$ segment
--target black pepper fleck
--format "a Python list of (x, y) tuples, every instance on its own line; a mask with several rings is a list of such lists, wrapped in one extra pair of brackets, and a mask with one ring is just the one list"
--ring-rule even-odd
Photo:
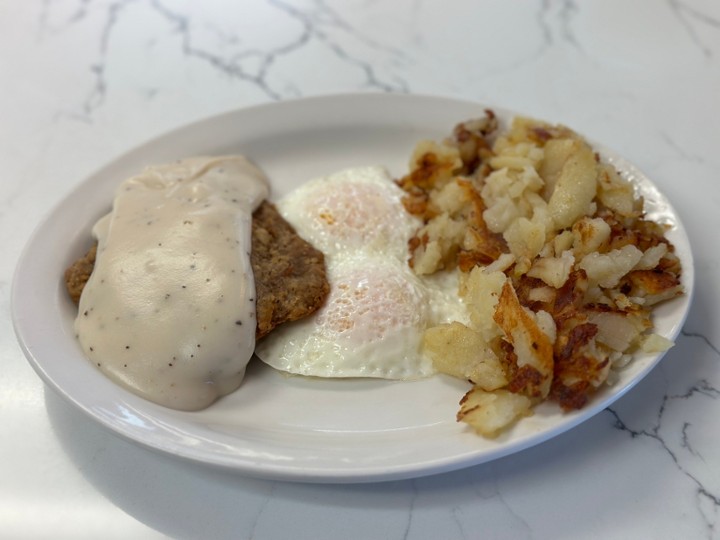
[(242, 321), (240, 320), (238, 320), (234, 323), (239, 326), (243, 325), (242, 324)]

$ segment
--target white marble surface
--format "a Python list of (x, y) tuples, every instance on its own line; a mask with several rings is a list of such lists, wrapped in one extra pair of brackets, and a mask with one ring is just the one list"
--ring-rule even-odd
[[(720, 538), (720, 261), (716, 242), (720, 221), (720, 153), (720, 4), (711, 0), (465, 1), (290, 0), (198, 1), (184, 0), (0, 0), (0, 323), (0, 538), (377, 538), (398, 539), (481, 538)], [(84, 177), (117, 155), (154, 136), (198, 118), (248, 105), (297, 97), (350, 91), (421, 93), (466, 98), (565, 123), (616, 150), (643, 169), (671, 199), (685, 222), (695, 253), (697, 294), (678, 344), (643, 382), (609, 409), (560, 437), (516, 455), (458, 472), (414, 480), (364, 485), (305, 485), (249, 479), (178, 460), (125, 442), (93, 423), (44, 386), (23, 357), (9, 319), (11, 278), (20, 251), (42, 216)]]

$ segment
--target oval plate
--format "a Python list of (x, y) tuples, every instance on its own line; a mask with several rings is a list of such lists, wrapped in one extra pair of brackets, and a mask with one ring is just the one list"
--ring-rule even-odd
[[(115, 188), (125, 178), (145, 166), (199, 154), (245, 153), (270, 176), (275, 199), (307, 180), (353, 166), (384, 165), (395, 176), (403, 175), (416, 141), (444, 138), (457, 122), (483, 115), (484, 105), (441, 98), (372, 94), (313, 98), (265, 105), (231, 112), (189, 125), (142, 145), (92, 175), (55, 208), (33, 234), (17, 265), (12, 294), (12, 315), (18, 339), (31, 365), (47, 384), (95, 420), (128, 439), (177, 456), (263, 478), (315, 482), (359, 482), (400, 479), (448, 471), (485, 462), (522, 450), (562, 433), (596, 414), (628, 391), (656, 365), (662, 355), (639, 355), (621, 374), (618, 383), (599, 392), (584, 410), (565, 414), (553, 403), (542, 404), (532, 415), (495, 440), (485, 440), (454, 420), (459, 399), (467, 389), (465, 382), (441, 376), (414, 382), (371, 380), (326, 380), (282, 375), (254, 359), (241, 388), (204, 411), (189, 413), (167, 409), (139, 398), (112, 383), (87, 361), (74, 337), (73, 320), (77, 309), (67, 297), (62, 279), (64, 269), (90, 246), (90, 229), (95, 220), (109, 210)], [(658, 307), (654, 316), (657, 332), (673, 340), (680, 331), (689, 307), (693, 285), (693, 262), (687, 235), (674, 209), (649, 179), (618, 155), (599, 149), (644, 195), (649, 216), (670, 225), (669, 237), (683, 263), (686, 295)], [(515, 113), (494, 108), (502, 122), (507, 122)]]

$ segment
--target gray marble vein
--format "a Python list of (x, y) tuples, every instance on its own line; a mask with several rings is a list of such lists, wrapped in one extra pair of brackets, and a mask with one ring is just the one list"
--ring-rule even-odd
[(410, 537), (410, 533), (413, 525), (413, 512), (418, 496), (418, 488), (416, 483), (413, 479), (409, 483), (412, 492), (411, 495), (408, 506), (407, 521), (402, 535), (402, 539), (406, 540)]
[(580, 10), (579, 6), (573, 0), (563, 0), (558, 16), (560, 23), (560, 32), (563, 39), (565, 41), (573, 47), (581, 51), (582, 51), (582, 48), (574, 33), (573, 26), (574, 21)]
[[(669, 437), (678, 437), (680, 447), (699, 460), (704, 461), (703, 454), (692, 444), (692, 422), (686, 421), (679, 426), (679, 434), (671, 419), (666, 427), (666, 414), (679, 403), (706, 398), (714, 402), (720, 402), (720, 389), (707, 380), (703, 379), (695, 382), (685, 392), (674, 394), (664, 394), (652, 425), (644, 429), (632, 428), (621, 418), (621, 414), (614, 408), (605, 409), (613, 418), (613, 424), (615, 428), (627, 434), (633, 439), (646, 438), (655, 442), (672, 461), (676, 469), (694, 484), (698, 508), (705, 521), (708, 538), (714, 538), (716, 533), (717, 515), (720, 510), (720, 486), (714, 487), (696, 474), (682, 456), (674, 449)], [(684, 331), (682, 336), (700, 338), (716, 357), (720, 358), (717, 348), (704, 336)]]
[[(276, 11), (275, 17), (284, 18), (295, 23), (295, 30), (284, 34), (280, 42), (270, 45), (261, 42), (243, 41), (240, 36), (226, 32), (199, 18), (198, 13), (188, 14), (180, 6), (159, 0), (119, 0), (106, 4), (96, 4), (86, 1), (74, 6), (57, 6), (47, 1), (43, 2), (38, 31), (48, 40), (56, 33), (68, 32), (73, 26), (85, 23), (91, 11), (97, 16), (101, 11), (103, 22), (99, 37), (95, 61), (89, 67), (93, 82), (84, 99), (78, 116), (87, 121), (106, 100), (109, 89), (109, 72), (114, 68), (110, 58), (110, 48), (120, 24), (129, 13), (129, 8), (142, 9), (161, 17), (170, 32), (178, 38), (183, 56), (204, 63), (231, 80), (250, 84), (271, 100), (302, 96), (303, 92), (297, 81), (279, 81), (274, 78), (274, 69), (280, 59), (291, 58), (311, 45), (319, 45), (351, 71), (357, 71), (364, 81), (358, 89), (407, 93), (410, 85), (398, 74), (378, 69), (377, 63), (366, 59), (379, 54), (389, 62), (403, 62), (407, 59), (402, 51), (368, 36), (339, 15), (328, 3), (318, 0), (307, 6), (301, 3), (278, 0), (265, 0), (264, 7)], [(200, 43), (196, 35), (201, 27), (205, 30), (212, 29), (219, 41), (224, 43), (227, 47), (205, 45)], [(145, 95), (154, 96), (158, 90), (150, 89)], [(315, 65), (312, 69), (321, 70), (325, 67)]]
[(720, 359), (720, 348), (713, 344), (710, 339), (701, 333), (693, 332), (684, 329), (681, 331), (681, 335), (691, 338), (698, 338), (704, 342), (713, 352), (719, 361)]
[(720, 31), (720, 19), (713, 16), (699, 9), (694, 7), (691, 3), (680, 0), (667, 0), (670, 7), (676, 18), (682, 25), (693, 42), (702, 52), (705, 57), (711, 57), (715, 54), (713, 50), (706, 42), (701, 33), (701, 29), (709, 29), (715, 32)]

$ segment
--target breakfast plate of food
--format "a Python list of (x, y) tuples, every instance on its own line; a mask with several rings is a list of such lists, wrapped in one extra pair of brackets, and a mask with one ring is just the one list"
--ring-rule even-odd
[(629, 162), (568, 128), (481, 104), (435, 97), (364, 94), (310, 98), (241, 109), (194, 123), (139, 146), (80, 183), (37, 227), (19, 260), (13, 284), (12, 315), (19, 342), (31, 365), (51, 388), (97, 422), (129, 440), (169, 454), (263, 478), (312, 482), (365, 482), (417, 477), (484, 463), (541, 443), (592, 417), (634, 387), (670, 349), (687, 315), (693, 290), (693, 263), (689, 242), (679, 216), (655, 184)]

